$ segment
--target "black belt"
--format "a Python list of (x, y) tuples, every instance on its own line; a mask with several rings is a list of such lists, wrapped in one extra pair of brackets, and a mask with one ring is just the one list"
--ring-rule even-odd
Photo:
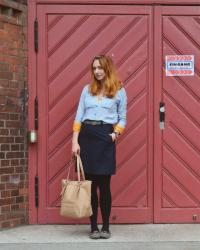
[(90, 120), (86, 120), (82, 122), (84, 123), (83, 124), (97, 125), (103, 125), (107, 124), (108, 125), (112, 125), (103, 121)]

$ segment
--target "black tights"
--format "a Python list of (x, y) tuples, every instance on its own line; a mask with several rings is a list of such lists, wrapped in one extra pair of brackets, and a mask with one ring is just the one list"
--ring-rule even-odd
[(111, 176), (109, 175), (97, 175), (85, 174), (86, 179), (92, 181), (91, 196), (91, 201), (93, 214), (90, 218), (91, 225), (91, 229), (92, 231), (98, 229), (97, 224), (97, 219), (98, 211), (99, 201), (97, 193), (97, 188), (99, 188), (100, 194), (100, 206), (102, 217), (103, 225), (102, 230), (109, 230), (109, 220), (111, 209), (111, 205), (112, 201), (111, 197), (110, 184)]

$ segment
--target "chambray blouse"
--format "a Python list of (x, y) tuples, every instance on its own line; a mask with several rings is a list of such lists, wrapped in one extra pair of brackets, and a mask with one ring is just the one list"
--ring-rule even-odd
[(89, 85), (86, 85), (83, 89), (81, 95), (75, 119), (73, 126), (73, 131), (80, 131), (81, 127), (81, 123), (85, 120), (89, 119), (90, 120), (103, 121), (107, 123), (115, 125), (114, 130), (115, 131), (121, 133), (122, 133), (125, 127), (126, 123), (127, 100), (126, 92), (124, 88), (121, 88), (116, 94), (113, 98), (104, 97), (100, 100), (99, 101), (97, 96), (92, 96), (89, 92)]

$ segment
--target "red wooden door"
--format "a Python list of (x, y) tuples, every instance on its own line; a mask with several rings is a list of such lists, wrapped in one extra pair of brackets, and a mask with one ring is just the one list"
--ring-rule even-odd
[(150, 84), (152, 80), (152, 40), (151, 31), (152, 27), (151, 16), (151, 7), (128, 6), (60, 5), (40, 5), (36, 8), (39, 27), (39, 49), (37, 57), (37, 92), (39, 104), (39, 123), (37, 152), (38, 152), (39, 198), (38, 223), (70, 223), (74, 222), (59, 215), (61, 179), (66, 177), (66, 171), (70, 164), (71, 148), (72, 125), (80, 93), (84, 85), (90, 81), (90, 65), (91, 59), (94, 55), (106, 53), (113, 56), (128, 95), (128, 122), (125, 134), (119, 140), (117, 144), (117, 175), (113, 177), (112, 191), (113, 195), (113, 204), (111, 218), (111, 223), (143, 223), (152, 221), (152, 172), (152, 133), (152, 88)]
[[(191, 7), (156, 7), (155, 16), (155, 48), (156, 52), (155, 57), (155, 104), (154, 108), (155, 112), (155, 179), (154, 208), (155, 222), (159, 223), (164, 222), (200, 222), (200, 122), (200, 118), (199, 114), (200, 106), (200, 31), (200, 7), (195, 6)], [(194, 76), (166, 76), (165, 69), (165, 55), (180, 55), (194, 55), (195, 72)], [(159, 129), (159, 101), (165, 102), (166, 118), (164, 131)]]

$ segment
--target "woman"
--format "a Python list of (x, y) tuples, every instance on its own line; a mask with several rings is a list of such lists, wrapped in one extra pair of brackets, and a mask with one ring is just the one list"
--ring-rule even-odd
[[(91, 201), (93, 214), (90, 218), (91, 226), (91, 230), (89, 237), (93, 239), (97, 239), (101, 238), (108, 239), (111, 235), (109, 228), (109, 220), (111, 209), (111, 195), (110, 186), (111, 176), (116, 172), (116, 154), (115, 141), (119, 135), (123, 132), (126, 124), (126, 109), (127, 99), (125, 90), (118, 78), (111, 58), (105, 55), (101, 55), (94, 58), (91, 65), (92, 82), (84, 87), (81, 95), (77, 112), (73, 126), (72, 151), (73, 154), (80, 154), (83, 163), (86, 179), (92, 180), (92, 190)], [(97, 223), (98, 203), (100, 203), (103, 225), (101, 231), (99, 231)], [(97, 191), (98, 187), (100, 192), (100, 196), (98, 199)]]

